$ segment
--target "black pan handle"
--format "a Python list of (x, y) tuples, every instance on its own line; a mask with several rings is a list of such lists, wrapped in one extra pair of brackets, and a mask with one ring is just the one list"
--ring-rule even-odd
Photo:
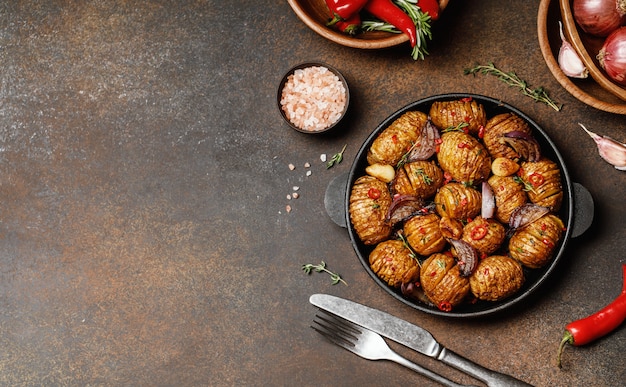
[(593, 221), (594, 213), (594, 204), (593, 199), (589, 191), (581, 184), (574, 182), (573, 185), (573, 193), (574, 201), (573, 212), (574, 210), (572, 232), (571, 237), (575, 238), (581, 235), (589, 229)]
[(347, 228), (346, 211), (346, 195), (349, 173), (345, 173), (337, 176), (331, 180), (326, 189), (324, 200), (325, 209), (332, 221), (342, 228)]

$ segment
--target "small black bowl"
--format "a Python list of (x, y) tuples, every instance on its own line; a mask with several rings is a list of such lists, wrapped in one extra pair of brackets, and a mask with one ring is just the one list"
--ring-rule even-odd
[[(302, 133), (313, 134), (325, 133), (337, 127), (346, 115), (349, 106), (350, 98), (349, 88), (346, 80), (342, 74), (335, 68), (327, 64), (320, 62), (306, 62), (295, 66), (288, 71), (283, 77), (279, 85), (277, 93), (277, 104), (281, 115), (287, 124), (293, 129)], [(310, 67), (324, 67), (337, 76), (345, 89), (346, 96), (345, 100), (345, 104), (340, 116), (335, 122), (324, 128), (319, 130), (311, 130), (300, 128), (290, 121), (283, 109), (281, 104), (283, 89), (288, 81), (289, 76), (293, 74), (297, 70), (304, 69)]]

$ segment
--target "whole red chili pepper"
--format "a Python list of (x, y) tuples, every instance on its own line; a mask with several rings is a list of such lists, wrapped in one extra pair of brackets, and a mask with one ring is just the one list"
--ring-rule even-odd
[(326, 0), (326, 3), (332, 14), (332, 19), (327, 23), (328, 27), (333, 25), (340, 21), (344, 21), (348, 19), (353, 15), (356, 14), (364, 7), (368, 0)]
[[(361, 16), (359, 12), (358, 12), (344, 20), (337, 21), (333, 26), (335, 28), (339, 31), (349, 35), (355, 35), (360, 30), (361, 26)], [(334, 16), (331, 10), (331, 17), (335, 17)]]
[(417, 34), (415, 24), (409, 15), (403, 11), (390, 0), (370, 0), (365, 4), (364, 9), (375, 17), (393, 25), (399, 30), (408, 35), (410, 42), (412, 48), (417, 44)]
[(437, 20), (439, 17), (440, 6), (437, 0), (419, 0), (418, 5), (423, 13), (428, 13), (430, 16), (432, 20)]
[(626, 264), (622, 264), (623, 274), (623, 286), (620, 295), (608, 305), (599, 311), (589, 316), (571, 323), (566, 326), (566, 331), (559, 347), (558, 360), (558, 366), (561, 367), (561, 356), (563, 349), (566, 344), (577, 346), (585, 345), (612, 332), (626, 320)]

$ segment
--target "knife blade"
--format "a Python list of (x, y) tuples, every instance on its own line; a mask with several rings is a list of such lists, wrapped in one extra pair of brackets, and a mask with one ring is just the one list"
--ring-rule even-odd
[(425, 355), (434, 358), (467, 374), (486, 383), (489, 387), (512, 387), (533, 386), (511, 376), (497, 372), (479, 365), (444, 347), (427, 330), (385, 312), (351, 301), (327, 294), (314, 294), (309, 298), (310, 303), (315, 306), (382, 335), (405, 346)]

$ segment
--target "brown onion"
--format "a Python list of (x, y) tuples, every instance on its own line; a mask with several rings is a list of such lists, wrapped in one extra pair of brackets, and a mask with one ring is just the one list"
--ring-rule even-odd
[(572, 6), (573, 15), (576, 22), (585, 33), (599, 37), (605, 37), (626, 23), (626, 0), (574, 0)]
[(621, 27), (609, 35), (606, 39), (597, 57), (601, 66), (605, 71), (608, 77), (617, 83), (626, 86), (626, 27)]

